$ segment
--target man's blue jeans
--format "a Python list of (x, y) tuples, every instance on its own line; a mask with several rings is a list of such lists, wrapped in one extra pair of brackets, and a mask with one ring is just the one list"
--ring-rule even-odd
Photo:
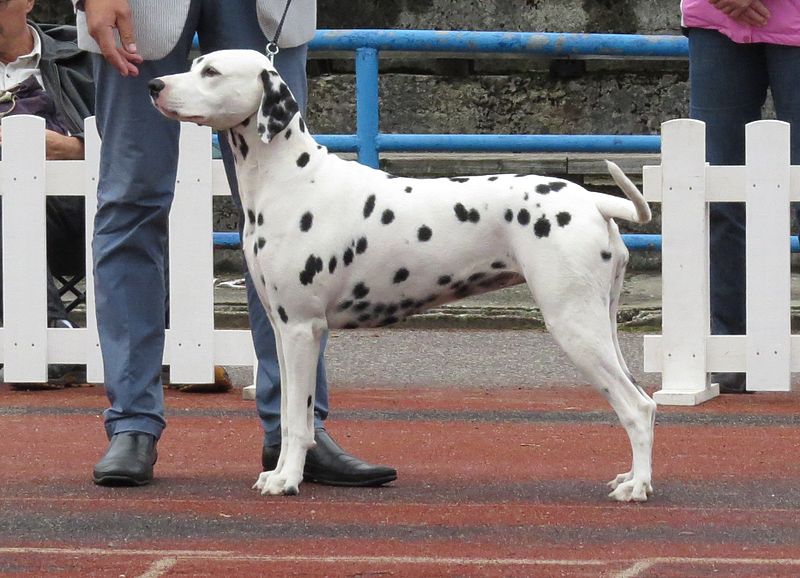
[[(122, 77), (97, 54), (95, 58), (95, 80), (97, 84), (97, 122), (102, 141), (98, 203), (93, 244), (98, 327), (105, 370), (105, 387), (111, 406), (104, 414), (108, 437), (124, 431), (141, 431), (159, 437), (165, 426), (163, 392), (160, 378), (164, 344), (165, 318), (165, 258), (168, 217), (174, 190), (178, 152), (179, 124), (160, 115), (150, 102), (147, 84), (154, 77), (185, 71), (192, 38), (197, 31), (203, 53), (225, 48), (250, 48), (263, 52), (267, 42), (259, 27), (254, 2), (246, 0), (193, 0), (185, 28), (176, 48), (162, 60), (143, 62), (138, 77)], [(258, 410), (269, 443), (280, 442), (280, 385), (274, 334), (248, 276), (247, 283), (249, 313), (260, 370), (256, 377)], [(307, 46), (280, 51), (275, 63), (301, 105), (305, 105), (307, 91), (305, 69)], [(327, 385), (322, 351), (318, 365), (315, 413), (318, 428), (328, 413)], [(235, 202), (240, 205), (229, 150), (224, 142), (222, 150)]]
[[(792, 124), (791, 147), (791, 164), (800, 164), (800, 47), (765, 44), (737, 44), (719, 32), (702, 29), (689, 29), (690, 75), (690, 117), (706, 122), (707, 142), (707, 161), (712, 165), (743, 165), (745, 161), (745, 124), (760, 119), (768, 88), (772, 93), (778, 119)], [(713, 203), (710, 210), (710, 237), (711, 331), (715, 334), (744, 334), (746, 330), (745, 243), (745, 209), (743, 203)]]

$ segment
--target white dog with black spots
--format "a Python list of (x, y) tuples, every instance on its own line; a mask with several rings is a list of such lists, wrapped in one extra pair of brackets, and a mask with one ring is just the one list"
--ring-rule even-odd
[(632, 380), (617, 341), (616, 315), (628, 254), (613, 218), (645, 224), (652, 214), (640, 192), (615, 164), (608, 162), (609, 172), (628, 199), (596, 193), (565, 180), (533, 175), (504, 175), (427, 179), (401, 178), (337, 157), (313, 139), (299, 113), (296, 101), (268, 58), (254, 51), (219, 51), (196, 59), (188, 72), (155, 79), (149, 83), (154, 104), (167, 117), (210, 126), (226, 135), (235, 155), (238, 183), (246, 219), (242, 243), (248, 267), (276, 334), (281, 372), (282, 393), (281, 412), (282, 446), (276, 470), (261, 473), (254, 487), (264, 494), (298, 494), (306, 452), (314, 443), (313, 397), (320, 338), (329, 329), (383, 327), (434, 306), (526, 281), (552, 335), (584, 375), (611, 404), (630, 438), (633, 456), (631, 469), (610, 481), (612, 499), (643, 501), (652, 493), (651, 471), (655, 402)]

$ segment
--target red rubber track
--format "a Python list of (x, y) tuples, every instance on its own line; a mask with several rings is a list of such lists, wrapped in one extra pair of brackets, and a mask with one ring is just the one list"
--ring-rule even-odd
[(481, 390), (459, 387), (430, 389), (421, 384), (418, 388), (365, 390), (339, 385), (332, 390), (330, 431), (347, 449), (366, 460), (396, 466), (400, 478), (390, 486), (377, 489), (345, 489), (303, 484), (298, 497), (264, 497), (250, 489), (258, 474), (262, 434), (253, 403), (240, 400), (240, 393), (205, 395), (167, 392), (169, 426), (160, 442), (155, 483), (141, 488), (101, 488), (90, 483), (91, 468), (106, 446), (101, 414), (106, 402), (101, 388), (19, 393), (0, 385), (0, 575), (55, 576), (565, 576), (591, 577), (800, 576), (800, 394), (724, 396), (697, 408), (660, 408), (656, 432), (654, 496), (646, 505), (609, 502), (605, 482), (629, 468), (630, 452), (626, 435), (601, 398), (587, 389), (568, 387)]

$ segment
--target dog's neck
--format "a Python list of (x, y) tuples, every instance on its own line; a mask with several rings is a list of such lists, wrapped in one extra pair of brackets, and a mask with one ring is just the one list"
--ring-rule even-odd
[[(258, 132), (255, 115), (241, 124), (226, 131), (226, 135), (233, 154), (239, 179), (240, 189), (245, 183), (244, 176), (255, 171), (260, 175), (258, 181), (282, 182), (297, 178), (304, 173), (309, 174), (313, 173), (320, 158), (328, 154), (326, 148), (318, 144), (310, 134), (301, 115), (297, 113), (284, 130), (274, 135), (268, 143), (264, 142)], [(243, 198), (248, 191), (241, 191)]]

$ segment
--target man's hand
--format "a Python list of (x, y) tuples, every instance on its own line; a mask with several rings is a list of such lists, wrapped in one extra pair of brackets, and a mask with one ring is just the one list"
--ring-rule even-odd
[(761, 0), (709, 0), (709, 3), (738, 22), (751, 26), (760, 27), (766, 24), (771, 15), (770, 11), (765, 7)]
[(50, 130), (46, 130), (46, 156), (47, 160), (80, 160), (84, 158), (84, 141), (78, 137), (70, 136), (66, 136)]
[[(84, 5), (86, 15), (88, 31), (100, 47), (103, 55), (109, 63), (117, 69), (122, 76), (138, 76), (138, 70), (136, 65), (141, 63), (143, 59), (137, 53), (132, 16), (128, 0), (85, 0)], [(122, 47), (116, 46), (114, 30), (118, 31)]]
[[(46, 139), (45, 143), (46, 147), (46, 160), (80, 160), (84, 159), (85, 149), (84, 141), (78, 137), (61, 135), (61, 134), (50, 130), (46, 130)], [(2, 130), (0, 130), (0, 150), (2, 147)]]

